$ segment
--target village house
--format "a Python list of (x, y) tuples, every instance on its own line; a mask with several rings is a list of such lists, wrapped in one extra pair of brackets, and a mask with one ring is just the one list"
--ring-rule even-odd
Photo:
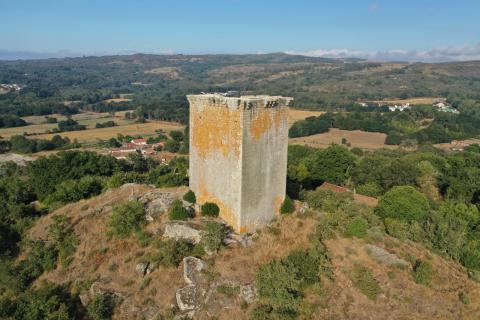
[[(378, 199), (373, 197), (362, 195), (355, 192), (355, 189), (353, 192), (353, 200), (358, 203), (366, 204), (366, 205), (374, 207), (378, 205)], [(319, 188), (323, 190), (329, 190), (335, 193), (339, 193), (352, 192), (352, 191), (344, 187), (343, 187), (326, 182), (324, 182)]]

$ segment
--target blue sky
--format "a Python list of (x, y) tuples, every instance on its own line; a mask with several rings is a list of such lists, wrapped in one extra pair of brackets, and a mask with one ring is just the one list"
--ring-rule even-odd
[(322, 56), (344, 56), (355, 55), (381, 59), (397, 55), (421, 60), (422, 54), (427, 61), (435, 56), (455, 60), (480, 58), (480, 0), (373, 0), (328, 1), (298, 0), (294, 1), (266, 0), (94, 0), (0, 0), (0, 50), (33, 52), (62, 55), (91, 54), (110, 54), (135, 52), (158, 53), (227, 53), (288, 52)]

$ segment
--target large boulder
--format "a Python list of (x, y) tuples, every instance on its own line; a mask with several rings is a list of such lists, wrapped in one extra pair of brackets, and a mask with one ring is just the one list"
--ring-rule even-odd
[(189, 285), (176, 291), (176, 300), (179, 310), (183, 312), (188, 311), (197, 310), (202, 304), (204, 300), (205, 291), (202, 287), (195, 285)]
[(184, 279), (187, 284), (205, 284), (206, 280), (202, 272), (202, 271), (206, 269), (207, 267), (206, 263), (202, 260), (195, 257), (188, 256), (183, 259), (183, 266), (184, 270), (183, 271)]
[(364, 246), (364, 248), (374, 260), (380, 264), (387, 266), (391, 266), (403, 268), (407, 268), (410, 264), (406, 261), (380, 247), (373, 245), (368, 244)]
[(168, 238), (177, 240), (184, 239), (188, 241), (193, 244), (198, 244), (201, 240), (201, 231), (184, 222), (176, 221), (174, 222), (170, 222), (166, 224), (163, 236)]
[(161, 215), (167, 212), (172, 203), (179, 197), (176, 194), (171, 192), (157, 191), (153, 191), (145, 194), (140, 197), (138, 201), (144, 204), (146, 213), (145, 217), (147, 221), (153, 221)]
[(136, 273), (143, 277), (144, 276), (151, 273), (152, 269), (152, 267), (150, 263), (148, 262), (140, 262), (136, 265), (135, 269)]
[(250, 284), (246, 285), (241, 285), (240, 288), (240, 298), (242, 298), (245, 302), (250, 303), (252, 303), (258, 300), (258, 293), (256, 288), (254, 284)]

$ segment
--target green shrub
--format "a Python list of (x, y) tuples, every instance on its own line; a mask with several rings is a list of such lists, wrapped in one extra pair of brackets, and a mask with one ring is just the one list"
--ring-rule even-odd
[(355, 237), (362, 238), (366, 235), (368, 227), (368, 223), (364, 218), (360, 217), (354, 217), (346, 226), (345, 231), (345, 235), (348, 237)]
[(354, 285), (367, 297), (372, 300), (376, 300), (377, 297), (382, 291), (378, 282), (374, 277), (370, 269), (362, 266), (357, 265), (351, 270), (350, 277)]
[(468, 295), (464, 292), (460, 292), (459, 295), (459, 300), (465, 305), (471, 304), (470, 303), (470, 299)]
[(113, 208), (113, 213), (108, 223), (110, 228), (110, 234), (119, 238), (125, 238), (131, 235), (135, 231), (139, 230), (144, 223), (146, 222), (145, 217), (145, 212), (143, 204), (137, 201), (129, 201)]
[(26, 288), (45, 271), (54, 270), (58, 256), (58, 252), (54, 245), (49, 246), (42, 242), (38, 241), (36, 242), (29, 242), (27, 245), (27, 258), (21, 261), (15, 268), (15, 277), (18, 282), (18, 284), (22, 289)]
[(409, 224), (403, 221), (396, 219), (390, 218), (386, 218), (384, 221), (385, 227), (388, 234), (399, 239), (408, 239), (409, 237)]
[(276, 312), (286, 312), (296, 314), (298, 311), (298, 307), (300, 300), (299, 282), (295, 277), (295, 273), (280, 261), (276, 260), (260, 267), (256, 274), (256, 284), (260, 297), (267, 299), (269, 303)]
[(215, 203), (207, 202), (201, 206), (201, 212), (203, 216), (218, 217), (220, 209), (219, 208)]
[(135, 235), (138, 243), (140, 246), (141, 247), (147, 247), (151, 242), (153, 237), (152, 234), (142, 229), (141, 229), (137, 231), (136, 231)]
[(303, 294), (303, 291), (310, 286), (320, 283), (320, 274), (324, 272), (325, 262), (322, 250), (300, 250), (292, 252), (289, 256), (281, 260), (275, 260), (260, 267), (256, 274), (255, 282), (260, 296), (268, 302), (268, 308), (254, 312), (262, 313), (266, 312), (276, 316), (273, 318), (293, 318), (298, 315), (299, 307)]
[(53, 217), (53, 223), (49, 229), (49, 236), (53, 239), (53, 243), (58, 253), (60, 260), (65, 267), (70, 263), (70, 258), (75, 252), (78, 241), (73, 228), (69, 222), (68, 218), (63, 215), (58, 215)]
[(41, 320), (47, 319), (64, 320), (75, 319), (80, 311), (76, 308), (77, 303), (66, 288), (48, 283), (44, 283), (33, 290), (29, 290), (16, 301), (15, 315), (10, 319)]
[(195, 193), (191, 190), (190, 190), (184, 194), (183, 199), (184, 200), (190, 203), (194, 203), (196, 202), (196, 198)]
[(413, 266), (412, 274), (413, 278), (416, 283), (425, 285), (429, 285), (432, 279), (432, 272), (433, 272), (431, 264), (426, 261), (418, 260), (414, 263), (416, 264)]
[(480, 240), (473, 239), (469, 241), (468, 241), (461, 251), (460, 258), (461, 263), (466, 267), (470, 269), (476, 270), (480, 270)]
[(227, 229), (224, 224), (215, 222), (208, 222), (206, 226), (206, 230), (202, 233), (202, 244), (206, 250), (216, 252), (222, 247), (226, 234)]
[(294, 203), (290, 197), (288, 196), (286, 196), (284, 200), (280, 209), (280, 212), (283, 214), (287, 214), (292, 213), (295, 211), (295, 207)]
[(392, 218), (409, 222), (410, 221), (424, 221), (428, 214), (430, 207), (429, 203), (425, 195), (421, 193), (411, 186), (396, 186), (387, 192), (380, 200), (377, 208), (376, 209), (376, 213), (383, 218)]
[(191, 254), (193, 246), (185, 240), (179, 240), (167, 239), (169, 240), (159, 242), (157, 246), (157, 251), (152, 255), (151, 259), (153, 263), (157, 263), (169, 267), (177, 267), (183, 259), (185, 257)]
[(90, 303), (87, 307), (87, 312), (90, 318), (94, 320), (102, 320), (111, 319), (113, 311), (114, 304), (112, 300), (110, 295), (107, 294), (97, 293)]
[(169, 210), (169, 216), (170, 220), (186, 220), (190, 218), (190, 215), (187, 209), (183, 207), (183, 203), (179, 200), (175, 200), (172, 204)]

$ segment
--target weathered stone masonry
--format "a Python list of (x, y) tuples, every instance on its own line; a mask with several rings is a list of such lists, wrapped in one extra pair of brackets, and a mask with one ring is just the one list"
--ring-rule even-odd
[(264, 225), (278, 214), (285, 196), (288, 138), (288, 108), (291, 98), (275, 96), (255, 96), (227, 97), (217, 94), (187, 95), (190, 105), (190, 188), (197, 196), (197, 203), (214, 202), (220, 207), (220, 216), (225, 220), (239, 233), (248, 232)]

